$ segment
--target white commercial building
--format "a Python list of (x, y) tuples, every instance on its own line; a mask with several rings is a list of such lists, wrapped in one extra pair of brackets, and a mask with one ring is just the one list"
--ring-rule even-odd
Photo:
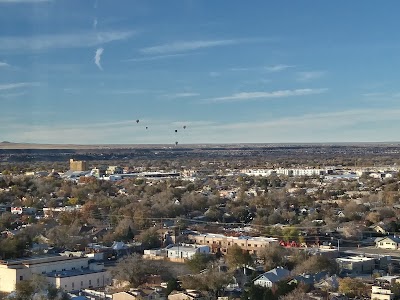
[(42, 256), (12, 260), (4, 260), (0, 261), (0, 292), (11, 292), (15, 290), (15, 286), (18, 282), (31, 279), (33, 275), (37, 274), (45, 277), (52, 284), (69, 292), (91, 287), (102, 287), (111, 283), (111, 276), (109, 272), (104, 270), (104, 265), (99, 263), (89, 263), (89, 257), (81, 257), (57, 255)]
[(168, 248), (167, 249), (167, 257), (170, 258), (177, 258), (190, 259), (197, 253), (211, 254), (210, 253), (210, 247), (206, 245), (195, 245), (186, 244), (182, 245), (178, 245)]

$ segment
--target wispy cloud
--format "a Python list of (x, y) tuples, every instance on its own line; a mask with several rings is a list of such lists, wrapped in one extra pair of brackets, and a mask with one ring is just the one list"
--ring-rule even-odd
[(326, 88), (314, 89), (309, 88), (305, 88), (305, 89), (283, 90), (274, 91), (270, 92), (244, 92), (236, 93), (232, 95), (228, 96), (218, 97), (207, 99), (204, 101), (211, 102), (221, 102), (242, 101), (251, 100), (255, 99), (280, 98), (298, 96), (303, 96), (307, 95), (320, 94), (326, 92), (327, 90)]
[(12, 90), (22, 88), (38, 86), (40, 84), (37, 82), (20, 82), (18, 83), (12, 83), (4, 84), (0, 84), (0, 91), (7, 90)]
[(212, 77), (217, 77), (221, 75), (221, 73), (219, 72), (211, 71), (210, 73), (209, 71), (209, 76)]
[(223, 40), (206, 40), (186, 41), (182, 41), (169, 43), (143, 48), (140, 51), (145, 54), (163, 54), (179, 52), (191, 51), (206, 48), (218, 47), (245, 43), (257, 41), (261, 39), (225, 39)]
[(278, 64), (277, 65), (265, 66), (244, 67), (235, 67), (228, 69), (231, 71), (239, 71), (237, 72), (246, 71), (259, 71), (276, 72), (283, 71), (287, 69), (295, 67), (294, 65)]
[(96, 29), (97, 29), (98, 21), (96, 17), (93, 21), (93, 28)]
[(37, 3), (50, 2), (54, 0), (0, 0), (0, 4), (7, 3), (12, 3), (10, 4), (14, 3), (16, 4), (19, 3)]
[(189, 92), (180, 92), (182, 93), (167, 94), (163, 95), (164, 97), (171, 98), (185, 98), (199, 96), (199, 93)]
[(36, 51), (63, 48), (77, 48), (92, 47), (116, 41), (124, 40), (131, 37), (136, 33), (133, 31), (106, 31), (97, 33), (92, 31), (93, 32), (87, 32), (67, 34), (36, 35), (30, 36), (6, 36), (0, 37), (0, 51), (4, 52), (7, 51)]
[(180, 53), (163, 55), (159, 55), (143, 57), (134, 58), (122, 60), (122, 61), (127, 62), (133, 62), (150, 61), (167, 59), (172, 58), (176, 58), (191, 55), (199, 53), (197, 52), (193, 53)]
[(318, 79), (324, 76), (327, 73), (324, 71), (309, 71), (307, 72), (298, 72), (297, 75), (297, 80), (300, 81), (307, 81), (311, 80)]
[(16, 93), (12, 93), (0, 94), (0, 98), (3, 99), (8, 99), (15, 98), (26, 95), (26, 92), (14, 92)]
[(9, 67), (10, 65), (8, 63), (0, 61), (0, 68), (3, 67)]
[(104, 51), (104, 49), (102, 48), (98, 48), (95, 53), (95, 55), (94, 59), (95, 63), (100, 70), (104, 70), (103, 69), (101, 65), (101, 57)]
[(278, 65), (268, 66), (265, 67), (265, 71), (266, 70), (270, 72), (279, 72), (285, 70), (289, 68), (293, 68), (295, 66), (291, 65), (279, 64)]

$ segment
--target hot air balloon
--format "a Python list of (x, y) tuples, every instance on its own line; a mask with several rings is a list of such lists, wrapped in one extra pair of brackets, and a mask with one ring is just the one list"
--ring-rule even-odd
[(136, 123), (139, 123), (139, 119), (138, 120), (137, 118)]
[(177, 140), (175, 143), (176, 147), (178, 144)]
[(175, 133), (179, 132), (177, 131), (179, 130), (175, 129)]
[(147, 125), (146, 127), (146, 131), (148, 129)]
[(186, 129), (186, 125), (185, 126), (184, 124), (183, 129)]

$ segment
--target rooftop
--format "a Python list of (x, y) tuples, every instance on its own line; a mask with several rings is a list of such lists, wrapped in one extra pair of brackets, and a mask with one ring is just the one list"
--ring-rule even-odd
[[(26, 258), (22, 258), (10, 260), (0, 260), (0, 265), (30, 265), (46, 263), (53, 262), (61, 261), (70, 260), (82, 259), (82, 257), (70, 256), (56, 254), (52, 255), (47, 255), (30, 257)], [(83, 257), (84, 259), (89, 259), (84, 257)]]
[(98, 273), (103, 272), (106, 270), (97, 271), (99, 270), (81, 269), (77, 269), (75, 270), (70, 270), (62, 271), (50, 272), (45, 274), (46, 277), (57, 277), (61, 278), (78, 276), (83, 275)]
[(337, 259), (343, 262), (358, 262), (371, 261), (375, 259), (373, 258), (361, 256), (350, 256), (352, 257), (339, 258)]

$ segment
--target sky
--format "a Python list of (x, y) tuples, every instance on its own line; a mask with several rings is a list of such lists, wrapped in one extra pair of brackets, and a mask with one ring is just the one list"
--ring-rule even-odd
[(394, 142), (400, 140), (400, 35), (399, 1), (345, 0), (330, 1), (310, 0), (248, 1), (232, 0), (0, 0), (0, 141), (36, 143), (111, 144), (161, 144), (248, 143)]

